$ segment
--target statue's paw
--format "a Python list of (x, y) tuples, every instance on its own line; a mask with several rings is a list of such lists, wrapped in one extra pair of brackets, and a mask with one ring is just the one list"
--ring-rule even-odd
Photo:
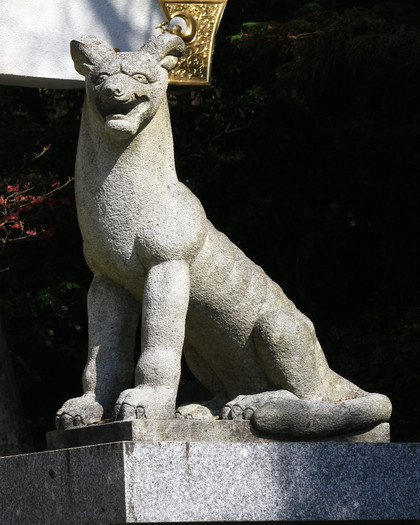
[(169, 419), (174, 417), (176, 391), (163, 387), (140, 386), (135, 388), (126, 390), (121, 393), (114, 407), (114, 419), (119, 421), (122, 420), (145, 419)]
[(182, 419), (204, 420), (213, 419), (219, 419), (221, 412), (226, 400), (224, 398), (216, 397), (208, 401), (197, 403), (191, 403), (179, 406), (176, 411), (176, 417)]
[(211, 419), (215, 419), (219, 416), (216, 415), (214, 416), (209, 408), (202, 404), (196, 403), (192, 403), (177, 407), (175, 414), (176, 418), (183, 419), (202, 420)]
[(75, 427), (87, 425), (101, 420), (103, 415), (103, 407), (95, 399), (94, 394), (87, 394), (80, 397), (74, 398), (66, 401), (59, 411), (57, 412), (55, 420), (57, 430), (63, 430)]
[(276, 403), (282, 400), (289, 399), (298, 399), (295, 395), (286, 390), (279, 390), (277, 391), (271, 391), (250, 395), (242, 395), (238, 396), (223, 407), (222, 414), (222, 419), (229, 420), (250, 420), (256, 410), (268, 403)]

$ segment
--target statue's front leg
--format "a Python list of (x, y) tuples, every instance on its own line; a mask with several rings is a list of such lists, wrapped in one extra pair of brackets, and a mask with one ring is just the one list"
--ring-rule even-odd
[(142, 343), (141, 354), (136, 368), (135, 379), (135, 388), (124, 391), (119, 397), (115, 407), (115, 419), (167, 419), (175, 417), (175, 404), (181, 369), (181, 357), (185, 332), (185, 323), (189, 300), (190, 280), (188, 263), (181, 260), (175, 260), (154, 265), (148, 270), (144, 291), (142, 321)]
[(135, 336), (140, 314), (140, 306), (133, 296), (123, 288), (101, 275), (96, 275), (93, 279), (88, 296), (89, 344), (87, 361), (83, 375), (83, 395), (79, 397), (68, 400), (57, 413), (56, 420), (56, 428), (67, 428), (89, 424), (111, 416), (114, 404), (119, 394), (131, 384), (133, 375)]

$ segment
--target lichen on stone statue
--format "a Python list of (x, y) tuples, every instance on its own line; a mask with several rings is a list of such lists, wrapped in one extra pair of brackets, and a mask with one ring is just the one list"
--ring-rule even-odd
[[(386, 396), (366, 392), (331, 370), (317, 339), (313, 325), (266, 274), (208, 221), (199, 200), (176, 178), (173, 143), (166, 93), (169, 73), (186, 48), (181, 38), (166, 32), (151, 39), (137, 52), (117, 52), (109, 45), (91, 36), (70, 43), (76, 70), (86, 78), (86, 91), (76, 163), (76, 201), (86, 260), (94, 275), (88, 296), (89, 336), (88, 358), (83, 377), (84, 395), (66, 402), (57, 414), (57, 428), (65, 428), (90, 424), (112, 416), (115, 420), (189, 418), (251, 419), (251, 424), (264, 433), (298, 437), (326, 436), (370, 428), (389, 419), (392, 405)], [(192, 373), (214, 396), (209, 402), (175, 407), (183, 351)], [(135, 336), (140, 321), (141, 325), (141, 349), (139, 361), (134, 365)]]

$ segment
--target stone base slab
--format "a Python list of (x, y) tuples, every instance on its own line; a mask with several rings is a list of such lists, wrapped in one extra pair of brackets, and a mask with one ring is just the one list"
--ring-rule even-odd
[[(251, 426), (249, 421), (227, 421), (209, 420), (201, 421), (193, 420), (173, 419), (171, 420), (132, 420), (106, 423), (75, 428), (63, 431), (52, 431), (47, 434), (47, 448), (50, 450), (124, 441), (159, 442), (205, 442), (209, 443), (232, 442), (271, 442), (286, 441), (286, 438), (265, 435), (258, 432)], [(383, 423), (373, 428), (317, 440), (315, 441), (348, 442), (390, 442), (390, 428), (388, 423)]]
[(196, 443), (163, 442), (159, 443), (120, 442), (116, 443), (0, 458), (0, 495), (1, 523), (5, 525), (62, 525), (223, 521), (323, 521), (414, 520), (420, 518), (420, 444), (408, 443)]

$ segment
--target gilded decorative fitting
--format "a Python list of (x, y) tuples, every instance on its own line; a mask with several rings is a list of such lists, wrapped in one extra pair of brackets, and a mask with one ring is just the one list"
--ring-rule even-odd
[(212, 58), (216, 34), (222, 16), (228, 0), (158, 0), (167, 20), (167, 30), (182, 37), (186, 45), (186, 52), (171, 73), (169, 81), (171, 85), (210, 85)]

